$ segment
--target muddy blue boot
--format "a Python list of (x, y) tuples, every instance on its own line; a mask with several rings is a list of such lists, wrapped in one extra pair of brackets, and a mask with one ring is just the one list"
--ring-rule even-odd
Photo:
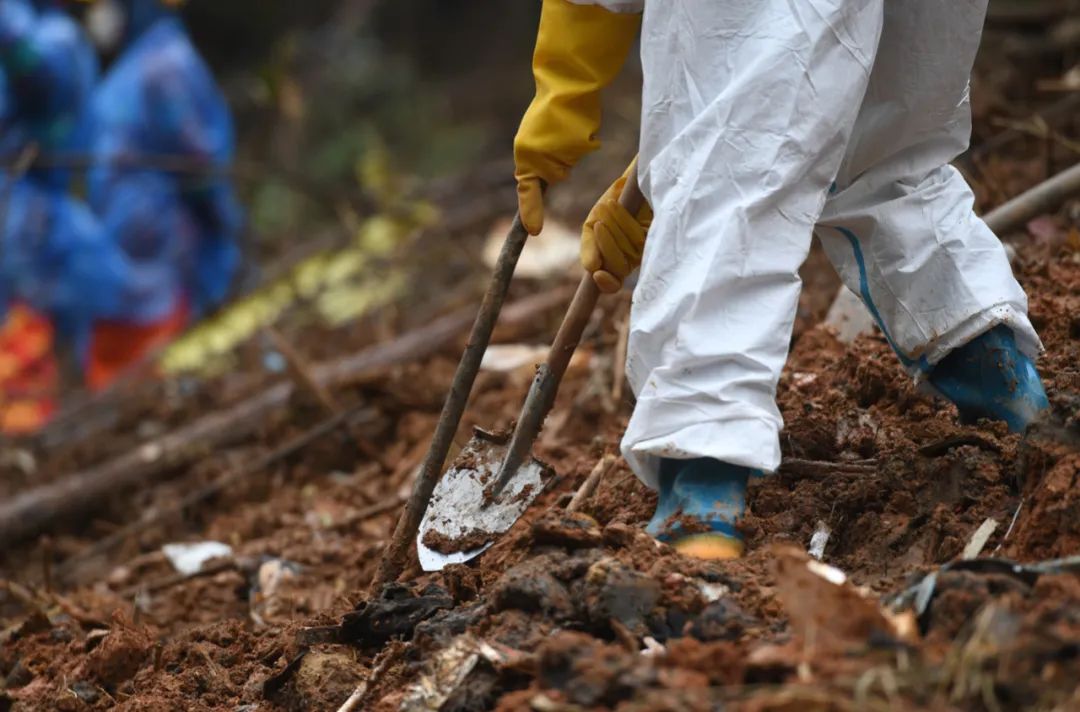
[(1017, 349), (1014, 332), (1006, 325), (1000, 325), (956, 349), (932, 369), (928, 380), (941, 393), (958, 407), (962, 423), (972, 423), (982, 418), (1005, 421), (1012, 432), (1021, 432), (1050, 404), (1033, 361)]
[(657, 509), (646, 529), (648, 533), (659, 540), (670, 544), (682, 553), (702, 559), (738, 559), (743, 553), (743, 543), (735, 527), (736, 520), (745, 512), (745, 496), (748, 478), (754, 471), (749, 468), (725, 463), (709, 458), (678, 460), (663, 458), (660, 465)]

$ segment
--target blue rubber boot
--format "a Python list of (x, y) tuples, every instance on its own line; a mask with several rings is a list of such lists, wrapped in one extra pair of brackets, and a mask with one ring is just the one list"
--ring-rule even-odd
[(684, 554), (704, 559), (731, 559), (741, 557), (744, 548), (742, 540), (735, 528), (736, 521), (745, 512), (745, 496), (748, 478), (754, 471), (749, 468), (729, 464), (710, 458), (679, 460), (663, 458), (660, 465), (657, 509), (645, 530), (655, 538), (669, 544)]
[(1008, 327), (1001, 324), (947, 355), (929, 374), (929, 381), (939, 392), (958, 407), (962, 423), (972, 423), (982, 418), (1005, 421), (1012, 432), (1022, 432), (1049, 403), (1040, 378), (1032, 360), (1017, 349), (1014, 332)]

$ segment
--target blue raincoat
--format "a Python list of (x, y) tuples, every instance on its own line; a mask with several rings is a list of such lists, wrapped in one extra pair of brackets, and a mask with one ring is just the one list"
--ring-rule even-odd
[[(230, 110), (209, 69), (192, 44), (180, 19), (162, 8), (156, 17), (141, 19), (160, 4), (136, 1), (128, 21), (145, 24), (129, 30), (130, 42), (97, 89), (92, 102), (93, 125), (92, 150), (94, 164), (88, 184), (90, 202), (109, 234), (131, 259), (144, 297), (131, 303), (124, 317), (136, 323), (163, 319), (184, 300), (195, 316), (223, 302), (239, 263), (238, 237), (243, 217), (231, 185), (221, 171), (232, 162), (235, 138)], [(178, 161), (187, 170), (174, 170)], [(146, 161), (159, 163), (151, 168)]]
[[(61, 336), (72, 342), (77, 354), (84, 355), (93, 319), (118, 314), (130, 279), (123, 254), (108, 240), (95, 216), (86, 205), (69, 194), (70, 167), (45, 165), (15, 176), (6, 168), (0, 175), (0, 223), (3, 229), (0, 262), (0, 319), (5, 315), (11, 302), (19, 300), (51, 317)], [(88, 150), (87, 106), (98, 74), (95, 51), (76, 22), (51, 3), (40, 3), (39, 9), (26, 0), (0, 1), (0, 159), (9, 166), (31, 145), (47, 160), (81, 154)]]

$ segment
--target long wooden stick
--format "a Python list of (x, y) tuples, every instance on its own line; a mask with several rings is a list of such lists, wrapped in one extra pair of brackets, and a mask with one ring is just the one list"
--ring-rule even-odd
[(1072, 196), (1080, 194), (1080, 162), (1070, 168), (1059, 173), (986, 214), (983, 219), (995, 234), (1000, 235), (1018, 229), (1037, 216), (1054, 210)]
[(616, 459), (614, 455), (606, 454), (599, 460), (566, 507), (566, 512), (576, 512), (584, 505), (596, 490), (600, 482), (614, 466)]

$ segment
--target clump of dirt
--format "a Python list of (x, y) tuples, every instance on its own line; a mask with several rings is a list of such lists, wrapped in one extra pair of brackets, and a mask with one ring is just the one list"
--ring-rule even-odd
[(427, 530), (422, 538), (423, 545), (434, 551), (445, 554), (469, 551), (482, 547), (492, 539), (491, 531), (475, 528), (465, 530), (460, 535), (449, 536), (433, 528)]
[(151, 640), (145, 631), (139, 631), (124, 627), (117, 627), (105, 635), (103, 639), (92, 649), (87, 657), (85, 668), (87, 674), (96, 682), (109, 689), (114, 689), (119, 685), (133, 678), (139, 670), (147, 661), (147, 655), (151, 648)]

